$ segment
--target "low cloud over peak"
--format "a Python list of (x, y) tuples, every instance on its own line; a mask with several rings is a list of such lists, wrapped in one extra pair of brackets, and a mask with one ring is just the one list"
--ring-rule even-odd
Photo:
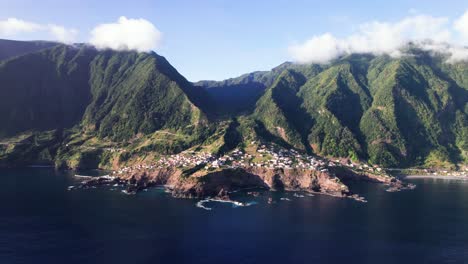
[(150, 21), (143, 19), (129, 19), (123, 16), (114, 23), (102, 24), (95, 27), (91, 32), (90, 43), (100, 49), (129, 50), (134, 50), (142, 52), (151, 51), (159, 46), (161, 39), (161, 33)]
[[(143, 19), (133, 19), (122, 16), (114, 23), (99, 24), (90, 31), (89, 43), (100, 49), (129, 50), (135, 50), (141, 52), (147, 52), (157, 48), (161, 41), (161, 33), (150, 21)], [(55, 24), (45, 24), (37, 23), (16, 18), (9, 18), (5, 20), (0, 20), (0, 38), (17, 39), (51, 40), (69, 44), (77, 41), (78, 31), (74, 29)]]
[(462, 16), (454, 22), (454, 27), (462, 37), (466, 45), (467, 43), (468, 45), (468, 9), (464, 14), (463, 16)]
[(71, 43), (75, 41), (78, 31), (74, 29), (65, 28), (65, 27), (53, 24), (41, 24), (23, 20), (16, 18), (9, 18), (5, 20), (0, 20), (0, 38), (20, 38), (26, 34), (40, 33), (42, 35), (46, 34), (42, 39), (54, 40), (65, 43)]
[(41, 25), (34, 23), (15, 18), (8, 18), (8, 19), (1, 21), (0, 22), (0, 35), (3, 36), (11, 36), (19, 33), (28, 32), (33, 32), (41, 29), (42, 27)]
[(326, 63), (341, 56), (354, 53), (370, 53), (378, 55), (385, 54), (396, 57), (401, 56), (401, 48), (405, 45), (410, 42), (414, 43), (423, 49), (443, 53), (449, 55), (449, 61), (454, 62), (462, 60), (468, 60), (468, 51), (463, 45), (468, 44), (468, 10), (463, 16), (451, 23), (449, 18), (443, 17), (434, 17), (426, 15), (414, 15), (393, 23), (376, 21), (371, 22), (360, 25), (355, 33), (347, 37), (342, 38), (338, 38), (329, 33), (314, 36), (302, 43), (293, 45), (289, 47), (289, 52), (293, 59), (300, 63)]

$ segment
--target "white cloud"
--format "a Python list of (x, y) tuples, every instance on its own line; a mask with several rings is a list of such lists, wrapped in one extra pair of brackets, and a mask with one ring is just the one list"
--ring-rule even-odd
[(52, 24), (48, 25), (48, 30), (53, 37), (54, 40), (65, 43), (71, 43), (76, 40), (77, 34), (78, 36), (78, 31), (74, 29), (68, 29), (62, 26), (54, 25), (55, 24)]
[(302, 44), (298, 45), (291, 46), (289, 50), (291, 54), (298, 62), (305, 63), (309, 62), (320, 63), (325, 63), (335, 58), (340, 54), (344, 52), (340, 46), (339, 40), (334, 37), (329, 33), (327, 33), (322, 35), (313, 37)]
[(90, 43), (100, 49), (104, 49), (108, 48), (116, 50), (136, 50), (142, 52), (151, 51), (159, 46), (161, 39), (161, 32), (150, 22), (144, 19), (129, 19), (123, 16), (118, 19), (116, 23), (103, 24), (99, 25), (92, 30), (91, 35)]
[(434, 17), (426, 15), (414, 15), (393, 23), (376, 21), (371, 22), (360, 25), (355, 33), (345, 38), (337, 38), (329, 33), (314, 36), (303, 43), (290, 46), (289, 51), (294, 60), (300, 63), (326, 63), (334, 59), (347, 54), (356, 53), (360, 53), (387, 54), (393, 56), (401, 56), (401, 47), (409, 42), (413, 42), (428, 50), (445, 53), (450, 55), (449, 61), (456, 61), (468, 59), (468, 52), (458, 43), (454, 45), (436, 45), (433, 43), (450, 43), (457, 32), (464, 34), (468, 37), (468, 10), (464, 16), (455, 22), (454, 27), (451, 28), (450, 19), (443, 17)]
[(0, 36), (10, 37), (20, 33), (37, 31), (42, 29), (42, 26), (38, 24), (30, 22), (15, 18), (8, 18), (8, 19), (1, 21), (0, 22)]
[(53, 24), (40, 24), (19, 19), (15, 18), (9, 18), (0, 22), (0, 37), (5, 38), (16, 38), (22, 36), (27, 38), (28, 34), (34, 33), (38, 33), (43, 35), (43, 39), (53, 40), (66, 43), (70, 43), (76, 40), (76, 38), (78, 31), (74, 29), (70, 29), (60, 26)]
[(427, 43), (422, 43), (421, 42), (420, 47), (425, 50), (437, 53), (440, 53), (448, 55), (447, 62), (449, 63), (453, 63), (463, 61), (467, 61), (468, 59), (468, 49), (465, 47), (458, 45), (451, 44), (445, 43), (436, 43), (438, 42), (429, 43), (425, 42)]
[(454, 27), (462, 36), (467, 43), (468, 41), (468, 9), (464, 14), (463, 16), (462, 16), (454, 22)]

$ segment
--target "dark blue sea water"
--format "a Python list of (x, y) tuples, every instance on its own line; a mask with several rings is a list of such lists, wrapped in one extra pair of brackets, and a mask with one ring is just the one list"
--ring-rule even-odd
[[(197, 208), (195, 200), (173, 199), (162, 190), (155, 189), (132, 196), (105, 188), (67, 191), (67, 187), (77, 182), (69, 173), (57, 172), (51, 169), (2, 169), (0, 175), (0, 263), (237, 263), (468, 263), (468, 182), (440, 180), (411, 180), (418, 185), (416, 190), (396, 193), (385, 192), (383, 187), (375, 184), (361, 184), (353, 186), (370, 201), (366, 203), (318, 195), (311, 197), (298, 198), (289, 193), (269, 193), (256, 198), (239, 194), (239, 199), (257, 203), (248, 207), (233, 208), (231, 204), (206, 204), (214, 208), (210, 211)], [(272, 195), (276, 203), (269, 205), (266, 200)], [(292, 199), (287, 201), (279, 199), (285, 197)]]

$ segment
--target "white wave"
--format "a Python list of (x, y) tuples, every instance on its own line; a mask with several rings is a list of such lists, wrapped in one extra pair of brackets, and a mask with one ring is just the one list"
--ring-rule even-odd
[(232, 200), (228, 200), (213, 198), (209, 198), (207, 199), (201, 200), (195, 205), (198, 207), (207, 210), (212, 210), (212, 208), (205, 206), (205, 203), (212, 202), (226, 203), (230, 203), (234, 206), (232, 207), (243, 207), (250, 206), (256, 204), (256, 202), (251, 202), (245, 203), (237, 201)]
[(81, 178), (93, 178), (93, 176), (88, 176), (75, 174), (74, 177)]
[(207, 210), (211, 210), (213, 209), (205, 206), (204, 207), (204, 203), (208, 202), (210, 200), (199, 200), (201, 201), (197, 202), (196, 207), (202, 208), (202, 209)]

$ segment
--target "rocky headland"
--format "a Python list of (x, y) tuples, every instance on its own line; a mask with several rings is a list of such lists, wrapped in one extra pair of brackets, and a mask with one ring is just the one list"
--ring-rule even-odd
[(332, 170), (320, 171), (316, 170), (295, 168), (291, 169), (277, 168), (246, 167), (242, 168), (222, 168), (213, 171), (199, 170), (188, 175), (187, 171), (175, 167), (157, 168), (146, 168), (142, 166), (136, 166), (135, 168), (114, 176), (93, 177), (85, 180), (79, 187), (84, 188), (101, 185), (111, 185), (118, 184), (126, 186), (124, 192), (128, 194), (134, 194), (142, 190), (156, 186), (164, 186), (169, 190), (173, 197), (180, 198), (191, 198), (202, 199), (211, 197), (230, 201), (230, 193), (243, 190), (255, 188), (274, 191), (295, 191), (311, 193), (319, 193), (337, 197), (350, 198), (360, 201), (366, 201), (361, 197), (350, 190), (346, 183), (352, 181), (363, 181), (388, 185), (388, 191), (397, 191), (414, 187), (391, 176), (357, 172), (344, 167), (336, 167)]

